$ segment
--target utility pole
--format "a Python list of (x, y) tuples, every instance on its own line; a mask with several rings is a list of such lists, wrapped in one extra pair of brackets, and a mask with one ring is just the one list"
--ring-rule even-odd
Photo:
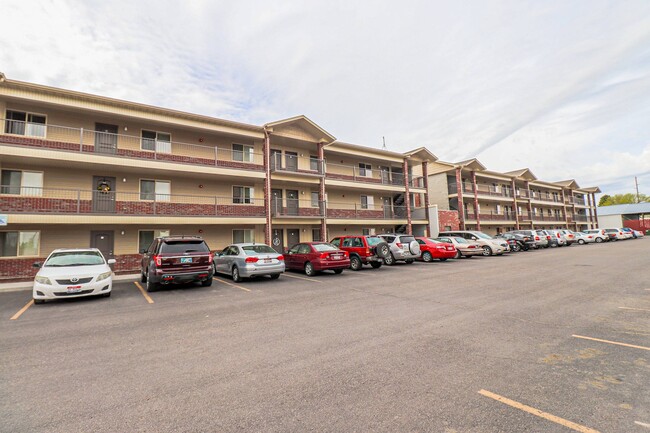
[(633, 178), (635, 179), (636, 193), (636, 198), (638, 204), (640, 201), (639, 194), (638, 181), (636, 176)]

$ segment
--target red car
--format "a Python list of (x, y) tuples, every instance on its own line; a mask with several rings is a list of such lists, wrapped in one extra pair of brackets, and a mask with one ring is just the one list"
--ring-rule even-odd
[(348, 253), (327, 242), (307, 242), (297, 244), (290, 249), (284, 256), (286, 269), (291, 269), (304, 271), (307, 276), (314, 276), (317, 272), (325, 270), (332, 270), (337, 274), (343, 273), (341, 272), (350, 266), (350, 259)]
[(434, 259), (438, 259), (441, 261), (445, 261), (450, 258), (455, 258), (457, 251), (454, 245), (450, 243), (436, 241), (425, 237), (416, 237), (416, 241), (420, 244), (421, 255), (421, 259), (426, 262), (430, 262)]

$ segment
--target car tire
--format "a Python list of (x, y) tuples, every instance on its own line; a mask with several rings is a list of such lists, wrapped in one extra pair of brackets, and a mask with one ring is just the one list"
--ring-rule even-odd
[(409, 250), (411, 254), (415, 255), (419, 255), (421, 250), (420, 247), (419, 243), (416, 241), (414, 240), (409, 243)]
[(35, 305), (36, 304), (44, 304), (45, 302), (45, 300), (43, 299), (33, 299)]
[(460, 259), (462, 256), (462, 254), (458, 249), (454, 257), (456, 259)]
[(151, 276), (149, 275), (148, 274), (145, 283), (145, 288), (147, 292), (153, 292), (157, 290), (157, 284), (151, 282)]
[(434, 259), (429, 251), (425, 251), (422, 255), (422, 260), (425, 262), (430, 262)]
[(143, 272), (141, 272), (141, 283), (145, 283), (146, 281), (146, 274)]
[(391, 252), (390, 254), (389, 252), (388, 256), (383, 258), (384, 262), (387, 266), (391, 266), (395, 264), (395, 259)]
[(517, 244), (516, 244), (511, 248), (513, 252), (519, 252), (521, 249), (521, 247)]
[(307, 276), (312, 277), (316, 275), (316, 272), (311, 262), (306, 262), (304, 268), (305, 273)]
[(343, 269), (337, 269), (333, 270), (336, 275), (337, 273), (337, 275), (342, 273), (343, 271)]
[(211, 286), (213, 282), (213, 278), (211, 277), (203, 281), (201, 281), (201, 286), (203, 287), (207, 287)]
[(371, 262), (371, 267), (375, 269), (377, 269), (381, 267), (383, 263), (381, 262)]
[(488, 246), (484, 246), (483, 249), (483, 256), (491, 256), (493, 253), (492, 249)]
[(603, 241), (603, 239), (599, 237), (597, 237), (595, 241), (597, 243), (602, 243)]
[(275, 280), (279, 278), (280, 276), (280, 274), (271, 274), (270, 277), (272, 280)]
[(579, 239), (578, 242), (578, 244), (583, 245), (585, 244), (585, 241), (583, 239)]
[(241, 282), (242, 280), (239, 270), (237, 266), (234, 266), (232, 269), (232, 278), (233, 282)]
[(357, 271), (361, 269), (362, 267), (362, 263), (360, 258), (356, 256), (354, 256), (350, 258), (350, 269), (354, 270), (352, 271)]
[(374, 247), (376, 255), (381, 258), (384, 259), (389, 255), (391, 254), (389, 245), (385, 242), (380, 242)]

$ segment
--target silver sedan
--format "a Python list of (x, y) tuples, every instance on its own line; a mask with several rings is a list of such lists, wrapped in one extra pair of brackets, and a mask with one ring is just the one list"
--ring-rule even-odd
[(239, 243), (237, 244), (232, 244), (215, 254), (214, 258), (215, 272), (232, 276), (233, 281), (238, 282), (245, 278), (263, 275), (268, 275), (273, 279), (277, 279), (285, 270), (284, 256), (265, 244), (247, 243)]

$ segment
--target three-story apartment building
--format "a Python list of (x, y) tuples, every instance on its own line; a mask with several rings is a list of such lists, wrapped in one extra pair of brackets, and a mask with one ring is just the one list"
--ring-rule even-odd
[(325, 240), (346, 233), (414, 232), (424, 234), (430, 229), (427, 166), (438, 159), (423, 147), (404, 154), (341, 142), (303, 115), (263, 125), (247, 124), (8, 79), (0, 73), (0, 214), (8, 224), (0, 227), (0, 279), (31, 276), (31, 264), (58, 247), (96, 247), (117, 260), (116, 272), (137, 271), (141, 251), (158, 235), (201, 235), (214, 250), (233, 242), (254, 241), (267, 243), (280, 251), (300, 241)]
[(557, 228), (579, 230), (596, 227), (598, 223), (596, 209), (595, 194), (601, 191), (596, 187), (580, 188), (575, 180), (556, 182), (541, 181), (528, 169), (524, 169), (502, 173), (488, 170), (477, 158), (457, 163), (433, 162), (429, 165), (429, 184), (431, 200), (439, 205), (442, 212), (451, 211), (455, 217), (447, 224), (452, 228), (483, 231), (492, 234), (517, 229), (547, 229)]

